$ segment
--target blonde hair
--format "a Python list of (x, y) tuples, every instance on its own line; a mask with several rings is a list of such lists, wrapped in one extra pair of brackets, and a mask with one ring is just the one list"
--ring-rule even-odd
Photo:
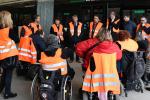
[(0, 14), (0, 28), (8, 28), (6, 27), (12, 28), (13, 26), (13, 22), (11, 17), (11, 13), (7, 11), (1, 11)]
[(97, 36), (95, 37), (97, 38), (102, 42), (108, 40), (109, 41), (113, 41), (111, 34), (111, 33), (108, 29), (104, 28), (101, 28), (100, 31), (99, 31)]

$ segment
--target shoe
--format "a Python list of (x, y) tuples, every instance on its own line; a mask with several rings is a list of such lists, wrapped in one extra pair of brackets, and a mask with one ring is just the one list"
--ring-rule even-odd
[(17, 93), (11, 93), (9, 94), (4, 94), (4, 99), (6, 99), (13, 98), (17, 96)]
[(73, 60), (70, 60), (69, 63), (73, 63)]

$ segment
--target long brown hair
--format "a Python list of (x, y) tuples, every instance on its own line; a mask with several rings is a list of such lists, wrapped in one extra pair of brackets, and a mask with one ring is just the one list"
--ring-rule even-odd
[(95, 37), (97, 38), (102, 42), (107, 40), (112, 41), (113, 41), (111, 34), (109, 30), (105, 28), (101, 28), (100, 31), (99, 31), (97, 36)]

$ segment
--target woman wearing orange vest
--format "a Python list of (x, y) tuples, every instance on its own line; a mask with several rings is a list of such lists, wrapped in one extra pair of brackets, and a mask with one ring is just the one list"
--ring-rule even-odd
[(1, 11), (0, 14), (0, 63), (4, 70), (4, 85), (5, 89), (4, 94), (4, 99), (13, 98), (11, 97), (16, 97), (17, 95), (16, 93), (12, 93), (11, 90), (11, 84), (12, 78), (13, 68), (16, 66), (10, 66), (12, 65), (6, 66), (2, 66), (3, 64), (4, 63), (8, 61), (6, 60), (10, 61), (9, 59), (18, 55), (18, 50), (17, 50), (15, 42), (9, 38), (9, 32), (10, 28), (13, 28), (13, 22), (11, 17), (11, 13), (7, 11)]
[(129, 32), (125, 30), (121, 30), (118, 34), (118, 39), (120, 40), (116, 41), (120, 44), (121, 48), (121, 50), (126, 50), (132, 52), (136, 52), (138, 49), (138, 45), (136, 41), (132, 39), (131, 38), (130, 33)]
[(50, 34), (52, 34), (56, 35), (59, 40), (62, 47), (63, 47), (64, 43), (63, 29), (63, 25), (60, 23), (60, 19), (58, 17), (57, 19), (56, 17), (55, 22), (52, 26), (50, 30)]
[[(82, 27), (82, 23), (78, 21), (78, 16), (77, 15), (73, 15), (72, 18), (73, 21), (69, 23), (69, 30), (68, 30), (70, 34), (70, 48), (74, 51), (74, 48), (77, 43), (81, 41)], [(71, 54), (70, 61), (71, 64), (74, 60), (74, 52)], [(80, 63), (80, 59), (76, 54), (76, 62)]]
[(106, 28), (111, 31), (111, 36), (112, 34), (113, 41), (117, 41), (118, 39), (118, 35), (117, 34), (119, 33), (120, 21), (121, 20), (116, 17), (116, 14), (113, 10), (110, 14), (110, 18), (107, 19)]
[(36, 63), (37, 59), (37, 53), (31, 37), (32, 33), (33, 33), (31, 29), (31, 26), (30, 26), (28, 21), (23, 21), (25, 22), (23, 26), (22, 25), (21, 35), (20, 42), (18, 47), (19, 51), (19, 60), (26, 63), (32, 64)]
[[(107, 100), (107, 93), (108, 91), (112, 91), (115, 94), (119, 94), (120, 92), (120, 86), (119, 79), (116, 66), (116, 61), (121, 59), (122, 55), (122, 51), (119, 49), (118, 45), (113, 42), (110, 34), (109, 31), (103, 28), (98, 32), (97, 38), (91, 39), (78, 43), (76, 47), (76, 53), (81, 57), (85, 60), (84, 61), (86, 69), (85, 71), (86, 71), (84, 80), (82, 90), (88, 92), (98, 92), (99, 94), (99, 99), (102, 100)], [(85, 46), (83, 49), (83, 45)], [(92, 47), (92, 49), (88, 49)]]
[(101, 29), (103, 25), (99, 20), (99, 18), (96, 14), (94, 17), (94, 22), (90, 22), (90, 29), (89, 38), (95, 38), (97, 35), (100, 29)]

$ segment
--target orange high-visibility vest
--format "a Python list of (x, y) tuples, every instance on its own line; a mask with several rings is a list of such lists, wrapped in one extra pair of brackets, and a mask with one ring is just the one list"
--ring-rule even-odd
[[(100, 29), (101, 29), (103, 24), (100, 22), (99, 21), (95, 29), (93, 29), (93, 22), (90, 22), (90, 36), (92, 36), (92, 32), (93, 34), (93, 39), (98, 33)], [(89, 37), (91, 38), (92, 38), (92, 37)], [(95, 32), (93, 32), (93, 31), (94, 31)]]
[(28, 62), (32, 64), (35, 64), (37, 60), (37, 54), (36, 49), (33, 43), (32, 38), (28, 37), (21, 37), (18, 49), (19, 51), (19, 60), (22, 61)]
[(54, 30), (54, 32), (59, 33), (57, 32), (62, 33), (62, 34), (56, 34), (59, 35), (63, 35), (63, 29), (63, 25), (60, 24), (59, 26), (59, 30), (56, 25), (57, 24), (53, 24), (52, 26)]
[(9, 28), (3, 28), (5, 29), (0, 29), (0, 60), (2, 60), (6, 58), (18, 55), (18, 50), (17, 50), (15, 42), (9, 38)]
[[(138, 32), (142, 26), (143, 25), (139, 24), (137, 26), (136, 32)], [(150, 24), (146, 23), (145, 26), (147, 28), (149, 28), (150, 26)], [(142, 31), (143, 31), (143, 30), (142, 29)]]
[(62, 50), (60, 49), (59, 48), (56, 52), (55, 56), (53, 57), (47, 57), (44, 52), (41, 54), (41, 59), (39, 61), (42, 65), (43, 70), (51, 71), (58, 70), (60, 69), (61, 71), (61, 75), (66, 75), (67, 73), (67, 64), (66, 60), (61, 58)]
[(32, 30), (26, 26), (24, 25), (21, 27), (24, 28), (25, 32), (25, 36), (30, 36), (32, 34)]
[[(73, 22), (71, 22), (69, 23), (70, 31), (70, 32), (73, 37), (74, 33), (74, 26)], [(79, 22), (78, 27), (77, 33), (78, 31), (77, 35), (80, 36), (82, 28), (82, 24), (83, 23)]]
[(136, 41), (132, 39), (127, 39), (124, 41), (117, 41), (121, 46), (121, 50), (128, 50), (126, 51), (134, 52), (138, 50), (138, 45)]
[[(56, 24), (53, 24), (52, 27), (53, 28), (54, 32), (58, 33), (56, 35), (62, 40), (64, 40), (64, 38), (63, 38), (63, 25), (61, 25), (61, 24), (59, 25), (59, 29), (57, 27)], [(59, 33), (59, 34), (58, 34)]]
[(34, 33), (36, 33), (38, 30), (42, 30), (42, 28), (40, 24), (39, 23), (39, 28), (38, 28), (36, 23), (35, 22), (31, 22), (33, 23), (30, 23), (31, 27), (34, 29)]
[[(113, 32), (118, 33), (120, 32), (120, 29), (118, 27), (117, 29), (113, 27), (112, 30)], [(109, 19), (107, 19), (106, 28), (108, 29), (110, 22), (109, 24)], [(119, 19), (115, 21), (114, 24), (118, 24), (120, 21), (120, 19)]]
[(91, 67), (93, 66), (89, 66), (87, 70), (84, 78), (83, 87), (82, 86), (83, 91), (92, 92), (105, 92), (112, 91), (114, 95), (115, 94), (120, 94), (120, 84), (119, 77), (117, 72), (116, 63), (116, 53), (110, 54), (106, 54), (102, 53), (102, 54), (97, 53), (93, 53), (93, 56), (95, 64), (95, 71), (90, 71), (90, 67)]

